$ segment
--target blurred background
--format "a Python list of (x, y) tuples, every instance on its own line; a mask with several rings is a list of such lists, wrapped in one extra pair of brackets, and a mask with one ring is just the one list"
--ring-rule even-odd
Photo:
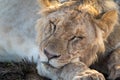
[(38, 51), (37, 47), (35, 43), (35, 36), (36, 38), (35, 29), (35, 25), (38, 18), (40, 18), (41, 17), (37, 14), (39, 10), (39, 6), (38, 5), (37, 0), (0, 0), (0, 61), (19, 61), (21, 57), (26, 57), (30, 58), (33, 57), (37, 60), (38, 55)]

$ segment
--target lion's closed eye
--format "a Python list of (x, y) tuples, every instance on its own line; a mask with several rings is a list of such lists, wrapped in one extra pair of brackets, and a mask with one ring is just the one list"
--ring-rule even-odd
[(55, 33), (56, 29), (56, 25), (51, 21), (48, 22), (49, 24), (45, 26), (44, 30), (46, 37), (48, 34), (48, 38), (49, 37), (54, 34), (52, 33)]
[(54, 33), (56, 30), (56, 24), (53, 23), (55, 22), (50, 21), (50, 29), (51, 33)]
[(86, 37), (82, 36), (74, 36), (68, 41), (78, 40), (82, 40)]

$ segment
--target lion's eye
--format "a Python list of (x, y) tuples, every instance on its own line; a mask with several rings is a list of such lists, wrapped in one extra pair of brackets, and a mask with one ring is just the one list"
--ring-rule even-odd
[(44, 29), (45, 32), (44, 32), (46, 36), (50, 37), (56, 30), (56, 25), (51, 21), (49, 21), (49, 25), (46, 25), (46, 27)]
[(53, 33), (56, 31), (56, 26), (51, 20), (50, 22), (50, 32)]
[(76, 37), (80, 39), (81, 39), (81, 40), (85, 38), (86, 37), (80, 36)]
[(69, 41), (71, 41), (75, 39), (76, 37), (77, 36), (73, 36)]
[(85, 38), (82, 36), (73, 36), (70, 40), (70, 41), (75, 40), (81, 40)]

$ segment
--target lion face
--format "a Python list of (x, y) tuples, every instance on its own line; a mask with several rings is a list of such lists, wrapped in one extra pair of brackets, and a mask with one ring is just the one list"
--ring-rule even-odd
[[(98, 21), (92, 14), (91, 16), (88, 12), (79, 10), (73, 9), (73, 7), (67, 7), (48, 14), (48, 15), (41, 18), (38, 22), (37, 27), (38, 35), (37, 40), (39, 44), (40, 50), (40, 60), (41, 62), (49, 65), (55, 68), (60, 68), (65, 65), (71, 63), (73, 63), (81, 61), (85, 63), (85, 64), (89, 66), (90, 65), (97, 59), (98, 52), (103, 52), (104, 50), (104, 35), (106, 34), (105, 30), (108, 23), (108, 21), (106, 20), (109, 14), (110, 17), (110, 13), (113, 17), (114, 16), (113, 13), (115, 12), (111, 12), (105, 13)], [(109, 20), (111, 23), (110, 19), (109, 17)], [(104, 21), (104, 22), (101, 21), (105, 20)], [(110, 27), (110, 22), (109, 25)], [(100, 27), (105, 27), (103, 28)], [(107, 21), (107, 23), (105, 22)], [(112, 25), (113, 27), (113, 24)]]

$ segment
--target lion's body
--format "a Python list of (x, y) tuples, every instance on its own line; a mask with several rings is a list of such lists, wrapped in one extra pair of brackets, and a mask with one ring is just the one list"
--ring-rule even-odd
[(35, 42), (35, 31), (34, 27), (38, 18), (37, 12), (39, 7), (38, 6), (37, 1), (33, 0), (4, 0), (0, 0), (0, 61), (21, 61), (23, 58), (27, 58), (32, 59), (32, 55), (36, 61), (39, 53), (37, 46)]

